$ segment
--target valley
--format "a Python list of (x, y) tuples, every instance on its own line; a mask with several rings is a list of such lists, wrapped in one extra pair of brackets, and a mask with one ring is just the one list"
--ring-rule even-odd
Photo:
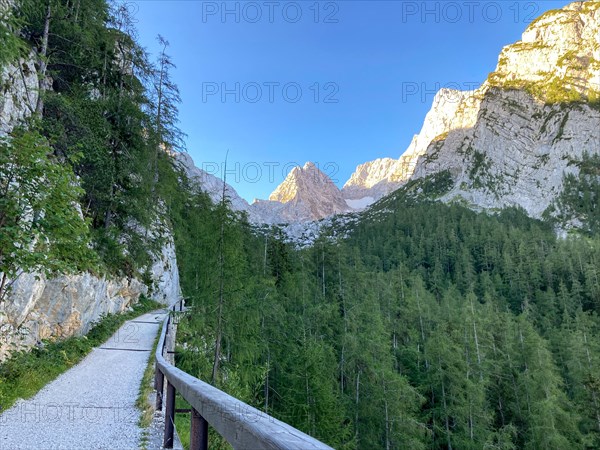
[[(11, 0), (0, 5), (0, 423), (27, 401), (101, 394), (113, 384), (127, 385), (128, 409), (136, 417), (154, 413), (146, 395), (153, 364), (151, 345), (164, 312), (153, 312), (141, 342), (132, 371), (108, 369), (105, 340), (126, 320), (185, 301), (172, 354), (177, 368), (336, 449), (405, 449), (592, 450), (600, 447), (600, 5), (599, 1), (573, 2), (545, 12), (523, 28), (521, 39), (501, 49), (495, 68), (474, 91), (439, 90), (406, 149), (394, 158), (380, 158), (374, 149), (361, 150), (362, 162), (345, 182), (337, 184), (313, 161), (294, 167), (268, 197), (248, 203), (227, 180), (201, 169), (206, 150), (188, 148), (179, 117), (185, 99), (174, 81), (177, 70), (167, 40), (159, 36), (159, 53), (153, 56), (139, 42), (135, 13), (124, 4), (95, 0)], [(106, 424), (76, 421), (72, 433), (55, 433), (50, 425), (24, 427), (15, 415), (10, 416), (11, 448), (39, 448), (63, 439), (66, 446), (102, 448)], [(178, 396), (173, 420), (184, 445), (189, 447), (189, 405)], [(147, 448), (144, 419), (121, 425), (131, 448)], [(92, 360), (95, 367), (90, 387), (76, 377)], [(230, 448), (212, 427), (207, 439), (211, 448)], [(216, 116), (228, 105), (193, 105)], [(288, 119), (290, 131), (300, 128), (300, 107)], [(225, 124), (245, 127), (233, 109)], [(209, 134), (211, 124), (199, 123), (198, 128)], [(78, 389), (65, 387), (62, 380), (72, 380)], [(265, 136), (278, 128), (265, 123)]]

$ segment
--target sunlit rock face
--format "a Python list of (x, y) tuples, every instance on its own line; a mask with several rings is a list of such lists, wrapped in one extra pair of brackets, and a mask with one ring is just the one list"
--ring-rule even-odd
[[(381, 158), (359, 165), (341, 191), (313, 164), (295, 168), (267, 200), (257, 200), (251, 206), (227, 184), (224, 189), (234, 209), (247, 212), (250, 221), (258, 223), (296, 223), (317, 220), (344, 212), (361, 210), (410, 181), (445, 171), (451, 174), (454, 186), (441, 200), (458, 200), (476, 209), (520, 205), (532, 216), (539, 217), (562, 190), (563, 175), (578, 172), (577, 163), (585, 152), (592, 154), (599, 152), (600, 128), (598, 100), (600, 96), (600, 2), (574, 2), (560, 10), (549, 11), (529, 26), (519, 42), (505, 47), (500, 54), (497, 66), (480, 88), (472, 91), (441, 90), (436, 96), (419, 132), (399, 159)], [(217, 203), (222, 197), (223, 181), (194, 167), (189, 155), (180, 155), (180, 159), (190, 175)]]
[(518, 88), (526, 86), (526, 83), (537, 84), (540, 90), (545, 88), (551, 90), (561, 86), (581, 94), (588, 94), (590, 89), (600, 91), (600, 3), (591, 1), (575, 2), (560, 10), (549, 11), (533, 22), (522, 35), (521, 41), (506, 47), (501, 52), (496, 70), (490, 77), (491, 84)]
[(368, 206), (370, 200), (360, 203), (361, 199), (370, 199), (371, 202), (388, 194), (399, 186), (398, 182), (393, 181), (397, 168), (398, 160), (390, 158), (381, 158), (361, 164), (360, 164), (343, 187), (342, 191), (342, 195), (349, 205), (358, 208), (362, 206)]
[(496, 69), (479, 89), (472, 91), (441, 90), (436, 96), (421, 130), (395, 165), (386, 158), (359, 166), (343, 190), (346, 199), (369, 197), (377, 199), (409, 181), (449, 170), (456, 183), (443, 200), (460, 199), (475, 208), (497, 208), (516, 205), (523, 207), (532, 216), (539, 217), (561, 191), (563, 175), (578, 170), (575, 162), (581, 159), (584, 152), (591, 154), (600, 152), (600, 120), (598, 104), (600, 97), (600, 2), (574, 2), (560, 10), (549, 11), (531, 24), (523, 34), (521, 41), (506, 47), (501, 52)]
[(412, 177), (420, 157), (425, 154), (429, 145), (443, 139), (452, 130), (462, 129), (471, 127), (476, 123), (481, 97), (474, 91), (463, 92), (449, 89), (442, 89), (435, 97), (431, 109), (426, 116), (421, 131), (414, 136), (408, 148), (398, 160), (387, 158), (375, 160), (358, 166), (348, 182), (344, 186), (342, 193), (347, 200), (371, 197), (377, 200), (402, 186)]
[(269, 197), (270, 202), (277, 202), (283, 205), (278, 212), (281, 222), (292, 222), (316, 220), (336, 214), (346, 212), (350, 210), (339, 190), (328, 176), (320, 170), (312, 162), (308, 162), (302, 167), (295, 167)]
[(482, 86), (459, 105), (458, 111), (471, 111), (461, 127), (452, 126), (439, 138), (430, 142), (425, 152), (418, 157), (412, 180), (448, 169), (455, 179), (453, 189), (442, 199), (449, 201), (459, 198), (473, 207), (490, 209), (511, 206), (522, 206), (532, 217), (539, 217), (560, 193), (564, 174), (578, 172), (576, 162), (581, 160), (584, 153), (592, 154), (600, 152), (600, 110), (597, 101), (600, 97), (600, 2), (577, 2), (557, 11), (550, 11), (532, 24), (523, 35), (522, 40), (503, 49), (496, 70)]
[(195, 166), (194, 162), (188, 153), (179, 153), (173, 155), (177, 164), (184, 169), (187, 176), (197, 187), (206, 192), (215, 204), (222, 200), (223, 190), (233, 210), (247, 213), (249, 220), (254, 223), (269, 224), (307, 222), (320, 219), (352, 210), (345, 201), (339, 189), (328, 176), (324, 173), (312, 162), (308, 162), (302, 167), (293, 168), (282, 183), (273, 191), (268, 200), (255, 200), (251, 205), (238, 195), (234, 188), (215, 176)]

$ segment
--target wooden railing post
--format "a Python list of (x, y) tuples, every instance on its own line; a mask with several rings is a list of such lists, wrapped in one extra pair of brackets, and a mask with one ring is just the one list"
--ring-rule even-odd
[(166, 406), (165, 417), (164, 448), (173, 448), (174, 436), (175, 405), (175, 399), (176, 393), (175, 388), (167, 378)]
[(155, 379), (156, 401), (155, 406), (156, 410), (161, 411), (163, 403), (164, 381), (164, 376), (157, 366), (155, 374)]
[(200, 414), (196, 409), (192, 408), (191, 411), (191, 421), (190, 444), (190, 450), (208, 450), (208, 423)]

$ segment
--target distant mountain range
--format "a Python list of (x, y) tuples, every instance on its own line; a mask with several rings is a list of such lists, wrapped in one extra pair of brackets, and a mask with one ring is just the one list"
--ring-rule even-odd
[[(360, 164), (341, 190), (312, 163), (294, 168), (268, 199), (249, 204), (228, 185), (226, 191), (234, 209), (247, 212), (251, 221), (258, 223), (298, 223), (317, 220), (337, 214), (361, 210), (409, 182), (444, 172), (450, 175), (453, 184), (441, 198), (444, 202), (459, 201), (475, 209), (492, 209), (519, 205), (533, 217), (541, 217), (561, 194), (565, 174), (578, 174), (582, 157), (600, 153), (600, 6), (598, 2), (575, 2), (560, 10), (549, 11), (531, 24), (523, 34), (521, 40), (502, 49), (496, 69), (478, 90), (470, 91), (441, 90), (437, 95), (420, 131), (399, 159), (383, 158)], [(197, 168), (188, 154), (178, 154), (176, 158), (190, 176), (216, 201), (221, 198), (223, 181)]]

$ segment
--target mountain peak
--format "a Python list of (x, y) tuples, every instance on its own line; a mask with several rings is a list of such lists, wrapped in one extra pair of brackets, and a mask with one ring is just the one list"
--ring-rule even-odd
[(297, 166), (292, 169), (286, 178), (273, 192), (270, 196), (268, 200), (284, 203), (288, 203), (296, 199), (298, 195), (303, 194), (314, 189), (324, 189), (325, 192), (333, 193), (336, 190), (339, 194), (339, 189), (335, 186), (329, 177), (325, 174), (313, 163), (309, 161), (303, 167)]
[(313, 163), (309, 161), (302, 167), (297, 166), (292, 169), (284, 181), (270, 195), (269, 200), (285, 205), (285, 209), (280, 212), (284, 219), (290, 221), (317, 220), (335, 214), (345, 212), (350, 209), (344, 200), (340, 191), (330, 178)]
[(522, 35), (522, 40), (504, 47), (499, 57), (496, 70), (490, 75), (488, 82), (491, 86), (509, 89), (521, 89), (533, 94), (538, 99), (550, 103), (580, 101), (597, 96), (600, 89), (600, 52), (598, 48), (598, 37), (600, 13), (600, 3), (592, 1), (572, 3), (561, 9), (549, 10), (531, 23)]

